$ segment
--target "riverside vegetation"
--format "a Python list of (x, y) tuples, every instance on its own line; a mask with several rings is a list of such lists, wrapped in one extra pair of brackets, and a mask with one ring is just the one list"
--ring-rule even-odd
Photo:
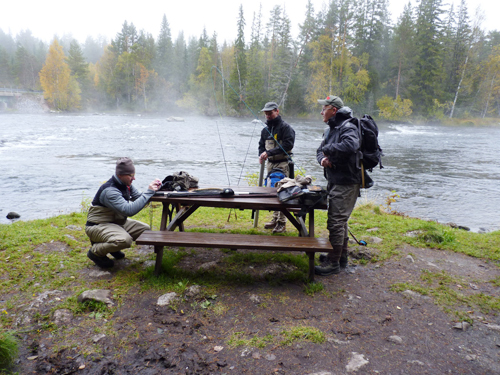
[[(318, 111), (317, 100), (329, 94), (339, 95), (357, 114), (369, 113), (391, 121), (413, 120), (424, 122), (428, 120), (490, 118), (492, 122), (498, 122), (500, 95), (497, 89), (500, 82), (500, 34), (498, 30), (487, 30), (482, 27), (483, 17), (480, 12), (471, 12), (465, 0), (449, 4), (441, 0), (420, 0), (413, 5), (408, 2), (395, 23), (390, 18), (388, 0), (345, 1), (329, 0), (318, 10), (310, 0), (305, 7), (302, 22), (293, 26), (284, 5), (273, 5), (269, 12), (262, 8), (252, 16), (240, 5), (238, 14), (228, 15), (227, 21), (235, 25), (233, 37), (225, 40), (219, 37), (217, 27), (188, 38), (183, 30), (173, 36), (168, 19), (179, 15), (162, 13), (159, 8), (150, 20), (161, 28), (159, 34), (154, 36), (147, 30), (138, 30), (131, 19), (125, 20), (113, 39), (88, 37), (81, 44), (69, 34), (54, 38), (50, 43), (40, 40), (28, 29), (14, 36), (0, 28), (0, 87), (42, 91), (50, 109), (58, 110), (167, 112), (188, 111), (209, 115), (248, 116), (248, 109), (241, 103), (247, 103), (253, 109), (261, 108), (265, 98), (276, 101), (285, 117), (310, 115)], [(224, 73), (225, 82), (214, 69)], [(293, 29), (298, 30), (298, 36), (293, 36)]]
[[(255, 368), (251, 373), (304, 373), (305, 369), (325, 370), (332, 367), (332, 360), (324, 357), (325, 345), (336, 347), (337, 353), (352, 340), (363, 340), (368, 331), (344, 328), (357, 317), (372, 316), (392, 299), (397, 299), (397, 310), (383, 313), (379, 323), (382, 328), (401, 320), (400, 331), (412, 325), (411, 310), (425, 307), (426, 315), (450, 324), (469, 324), (475, 326), (500, 324), (496, 315), (500, 309), (500, 273), (498, 268), (500, 257), (500, 231), (478, 234), (433, 222), (412, 218), (391, 210), (390, 204), (398, 197), (394, 192), (383, 207), (369, 203), (358, 205), (349, 221), (356, 238), (368, 241), (367, 249), (351, 245), (355, 273), (307, 281), (308, 258), (305, 254), (178, 248), (165, 249), (162, 276), (153, 276), (154, 252), (149, 247), (126, 249), (127, 258), (108, 272), (98, 271), (85, 256), (90, 244), (84, 230), (87, 203), (83, 202), (81, 212), (26, 222), (19, 221), (0, 226), (0, 373), (93, 373), (124, 369), (147, 373), (146, 368), (170, 369), (174, 373), (186, 365), (186, 373), (209, 373), (231, 369)], [(186, 230), (194, 231), (268, 234), (261, 226), (253, 228), (250, 211), (231, 211), (213, 208), (200, 208), (188, 221)], [(445, 352), (441, 364), (434, 363), (443, 373), (454, 366), (465, 366), (474, 373), (488, 373), (495, 369), (495, 354), (485, 349), (483, 353), (475, 353), (484, 361), (458, 360)], [(89, 289), (111, 289), (113, 305), (95, 301), (78, 302), (77, 296)], [(158, 230), (161, 216), (161, 205), (153, 203), (135, 217)], [(300, 369), (296, 372), (286, 360), (274, 360), (286, 351), (310, 353), (295, 357)], [(316, 218), (316, 236), (326, 236), (326, 212), (318, 210)], [(365, 366), (390, 372), (393, 361), (371, 358)], [(157, 307), (155, 300), (166, 293), (176, 293), (177, 298), (166, 307)], [(404, 316), (398, 316), (398, 310), (406, 311), (404, 293), (424, 299), (410, 307)], [(433, 251), (433, 266), (414, 267), (420, 259), (428, 259)], [(468, 271), (477, 265), (489, 271), (481, 277)], [(356, 354), (346, 352), (333, 360), (341, 363)], [(55, 317), (59, 311), (66, 311), (71, 318), (62, 322)], [(343, 304), (354, 309), (354, 315), (346, 319)], [(361, 349), (368, 341), (358, 341), (357, 351)], [(194, 296), (188, 293), (195, 285), (198, 289)], [(453, 260), (445, 264), (437, 263), (448, 257)], [(411, 336), (411, 332), (402, 332), (399, 337)], [(438, 353), (445, 346), (436, 342)], [(410, 363), (424, 363), (421, 357)], [(369, 298), (382, 298), (376, 304)], [(296, 236), (295, 230), (283, 235)], [(363, 289), (369, 290), (370, 296), (363, 295)], [(315, 320), (311, 314), (325, 317)], [(363, 303), (356, 306), (356, 296)], [(357, 283), (361, 289), (353, 292)], [(394, 271), (394, 278), (386, 276)]]

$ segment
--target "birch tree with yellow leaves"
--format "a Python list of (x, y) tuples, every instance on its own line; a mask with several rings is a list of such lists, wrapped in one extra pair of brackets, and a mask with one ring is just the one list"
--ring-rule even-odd
[(80, 107), (80, 88), (78, 83), (75, 78), (71, 76), (71, 71), (68, 65), (61, 45), (54, 39), (53, 43), (50, 45), (45, 64), (39, 73), (41, 86), (44, 92), (44, 97), (50, 105), (57, 110), (65, 110), (76, 109)]
[(365, 52), (361, 57), (356, 57), (345, 47), (345, 41), (341, 37), (337, 37), (332, 33), (322, 35), (315, 41), (310, 44), (313, 55), (313, 59), (309, 64), (312, 73), (311, 78), (307, 92), (306, 101), (312, 106), (317, 105), (317, 99), (332, 94), (338, 95), (347, 103), (358, 103), (362, 101), (370, 83), (370, 79), (367, 69), (365, 68), (368, 63), (368, 56)]

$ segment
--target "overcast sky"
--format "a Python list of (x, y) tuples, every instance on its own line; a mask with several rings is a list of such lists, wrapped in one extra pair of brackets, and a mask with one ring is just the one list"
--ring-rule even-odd
[[(120, 31), (125, 20), (135, 25), (138, 30), (144, 30), (152, 35), (156, 39), (159, 33), (162, 17), (166, 14), (174, 40), (182, 30), (186, 40), (191, 36), (200, 37), (204, 26), (209, 36), (217, 32), (219, 42), (234, 40), (236, 33), (236, 23), (240, 4), (242, 3), (246, 22), (245, 41), (249, 41), (252, 21), (254, 12), (258, 12), (260, 2), (256, 0), (146, 0), (142, 1), (90, 0), (82, 1), (60, 0), (0, 0), (0, 28), (14, 37), (19, 31), (29, 29), (34, 36), (46, 42), (51, 42), (56, 33), (59, 37), (69, 33), (82, 44), (88, 35), (94, 37), (102, 35), (111, 40)], [(303, 23), (307, 0), (267, 0), (262, 2), (263, 22), (267, 22), (270, 11), (276, 4), (284, 7), (292, 23), (292, 32), (295, 37), (299, 31), (298, 24)], [(473, 18), (478, 4), (481, 8), (485, 17), (482, 27), (487, 30), (500, 30), (497, 19), (500, 12), (500, 0), (468, 0), (469, 15)], [(400, 15), (408, 1), (402, 0), (389, 0), (393, 22)], [(329, 0), (312, 0), (316, 14)], [(443, 2), (459, 4), (459, 0), (447, 0)], [(412, 0), (412, 5), (416, 5), (416, 0)]]

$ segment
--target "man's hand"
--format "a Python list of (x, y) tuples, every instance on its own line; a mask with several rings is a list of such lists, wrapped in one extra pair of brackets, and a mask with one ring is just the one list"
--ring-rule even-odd
[(332, 165), (330, 161), (329, 161), (327, 157), (324, 157), (321, 161), (321, 166), (324, 167), (331, 167)]
[(268, 155), (266, 151), (264, 151), (259, 157), (259, 163), (262, 164), (268, 157)]
[(154, 191), (158, 191), (162, 184), (161, 180), (157, 179), (156, 178), (153, 182), (152, 181), (148, 187), (149, 189)]

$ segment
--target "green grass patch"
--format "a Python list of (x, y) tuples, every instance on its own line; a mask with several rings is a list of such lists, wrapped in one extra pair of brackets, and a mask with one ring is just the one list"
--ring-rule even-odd
[(314, 296), (316, 293), (321, 292), (324, 290), (324, 285), (320, 282), (309, 282), (305, 284), (304, 292), (308, 295), (310, 296)]
[(461, 291), (458, 285), (467, 284), (456, 277), (449, 276), (446, 272), (432, 272), (424, 270), (421, 275), (422, 284), (400, 283), (396, 283), (391, 286), (391, 291), (402, 292), (406, 290), (411, 290), (422, 295), (432, 296), (436, 305), (442, 307), (444, 311), (456, 316), (457, 318), (471, 320), (470, 316), (466, 312), (478, 310), (485, 314), (490, 313), (495, 313), (500, 311), (500, 298), (471, 290)]
[(251, 347), (263, 349), (269, 345), (278, 346), (288, 346), (300, 341), (308, 341), (319, 344), (326, 342), (326, 335), (315, 327), (298, 326), (284, 329), (278, 334), (267, 334), (263, 336), (249, 336), (242, 332), (237, 332), (233, 334), (228, 341), (228, 345), (233, 348), (242, 346), (247, 347)]
[(262, 349), (266, 347), (267, 345), (271, 344), (276, 341), (273, 336), (269, 334), (262, 337), (256, 336), (250, 337), (246, 337), (243, 332), (234, 333), (228, 341), (228, 345), (233, 348), (242, 346), (258, 348)]
[(18, 355), (19, 350), (18, 345), (18, 341), (12, 333), (5, 331), (0, 331), (0, 371), (9, 369), (13, 364)]
[(326, 341), (326, 338), (324, 333), (318, 329), (313, 327), (299, 326), (297, 327), (293, 327), (289, 329), (281, 331), (281, 335), (285, 338), (279, 343), (282, 345), (290, 345), (298, 341), (308, 341), (320, 344)]
[[(307, 284), (308, 260), (306, 254), (259, 252), (246, 253), (224, 250), (223, 270), (184, 270), (177, 265), (186, 257), (193, 256), (196, 252), (176, 248), (166, 249), (163, 259), (161, 276), (153, 275), (154, 266), (144, 269), (141, 263), (136, 262), (114, 273), (112, 280), (95, 279), (89, 281), (81, 276), (84, 269), (89, 267), (89, 261), (86, 256), (90, 243), (85, 233), (86, 211), (87, 203), (83, 202), (81, 212), (30, 221), (18, 221), (11, 224), (0, 224), (0, 290), (5, 301), (0, 312), (0, 321), (4, 327), (11, 327), (19, 306), (32, 300), (43, 291), (59, 290), (72, 296), (62, 301), (58, 308), (66, 307), (75, 312), (80, 309), (75, 297), (84, 290), (101, 288), (112, 289), (118, 300), (120, 295), (156, 290), (164, 292), (175, 291), (181, 294), (187, 286), (197, 284), (202, 286), (212, 294), (216, 294), (219, 287), (251, 285), (261, 281), (247, 272), (249, 266), (262, 267), (272, 263), (294, 266), (288, 270), (266, 278), (268, 284), (304, 283), (304, 292), (311, 296), (321, 291), (322, 284)], [(354, 210), (349, 223), (351, 230), (357, 238), (368, 237), (368, 246), (376, 250), (376, 255), (372, 262), (379, 262), (399, 255), (398, 249), (405, 244), (417, 247), (429, 247), (457, 252), (496, 263), (500, 260), (500, 231), (481, 234), (455, 229), (433, 222), (412, 218), (396, 213), (388, 213), (386, 208), (374, 204), (367, 199)], [(254, 229), (250, 211), (233, 210), (203, 207), (197, 210), (185, 223), (186, 230), (226, 233), (238, 233), (271, 235), (263, 226), (269, 213), (261, 211), (259, 226)], [(432, 280), (431, 284), (424, 280), (419, 288), (430, 295), (442, 295), (439, 300), (453, 305), (454, 301), (460, 301), (460, 295), (453, 295), (452, 291), (439, 291), (437, 287), (441, 279), (442, 287), (452, 289), (450, 281), (427, 275)], [(147, 223), (157, 230), (160, 226), (162, 205), (154, 202), (133, 218)], [(497, 300), (492, 297), (476, 295), (475, 299), (468, 297), (467, 303), (474, 304), (490, 312), (497, 307)], [(327, 237), (326, 223), (327, 212), (318, 210), (315, 217), (315, 232), (317, 237)], [(289, 223), (286, 236), (297, 236), (297, 232)], [(369, 236), (380, 237), (384, 240), (379, 244), (370, 243)], [(500, 286), (500, 278), (489, 281), (496, 286)], [(155, 259), (152, 251), (148, 259)], [(81, 230), (71, 230), (78, 226)], [(374, 232), (367, 230), (377, 228)]]

